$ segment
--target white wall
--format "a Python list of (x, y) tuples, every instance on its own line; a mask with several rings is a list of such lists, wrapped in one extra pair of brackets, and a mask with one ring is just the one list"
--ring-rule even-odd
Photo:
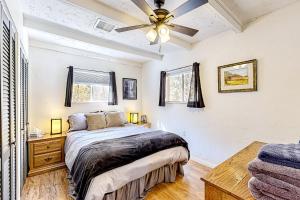
[[(300, 28), (299, 24), (300, 16), (300, 2), (290, 6), (257, 20), (242, 33), (227, 32), (201, 42), (194, 46), (192, 51), (184, 51), (166, 55), (163, 61), (155, 61), (145, 64), (143, 68), (143, 112), (147, 114), (154, 126), (181, 134), (185, 133), (193, 156), (204, 163), (214, 165), (219, 163), (250, 143), (255, 140), (280, 143), (297, 142), (300, 138), (300, 34)], [(201, 110), (193, 109), (188, 109), (185, 105), (171, 104), (163, 108), (158, 107), (159, 85), (159, 71), (191, 64), (195, 61), (202, 63), (200, 67), (202, 87), (206, 108)], [(250, 59), (258, 59), (258, 92), (222, 94), (218, 93), (217, 66), (247, 60)]]
[[(105, 61), (102, 59), (97, 59), (54, 51), (42, 48), (30, 46), (29, 49), (30, 54), (29, 57), (30, 62), (29, 73), (29, 93), (29, 115), (30, 127), (36, 127), (41, 129), (46, 132), (50, 132), (50, 119), (53, 117), (62, 117), (64, 122), (63, 126), (63, 130), (68, 130), (68, 125), (66, 122), (68, 115), (78, 112), (88, 112), (102, 110), (123, 110), (126, 112), (141, 112), (141, 80), (142, 68), (134, 66)], [(106, 71), (115, 71), (116, 73), (117, 90), (119, 105), (117, 106), (108, 106), (107, 103), (89, 103), (73, 104), (71, 108), (64, 107), (66, 83), (68, 70), (67, 67), (71, 66), (87, 69), (92, 69)], [(137, 79), (138, 87), (138, 100), (123, 100), (122, 93), (122, 78), (133, 78)]]
[(10, 14), (13, 20), (18, 32), (18, 36), (20, 40), (20, 41), (23, 45), (25, 51), (27, 52), (28, 48), (28, 37), (27, 33), (24, 29), (23, 24), (23, 14), (20, 0), (4, 0), (4, 1), (6, 4)]

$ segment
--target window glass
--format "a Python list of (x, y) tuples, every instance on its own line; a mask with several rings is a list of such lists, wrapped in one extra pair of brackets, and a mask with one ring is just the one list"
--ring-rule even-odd
[(74, 86), (73, 87), (72, 102), (78, 103), (89, 102), (97, 102), (108, 101), (109, 91), (109, 87), (108, 85), (96, 84), (87, 84), (79, 83), (81, 84), (76, 83), (72, 85)]
[(106, 101), (108, 100), (109, 92), (109, 86), (107, 85), (92, 85), (92, 101)]
[(73, 84), (73, 88), (72, 101), (75, 102), (86, 102), (90, 101), (91, 97), (91, 87), (90, 85), (82, 84)]
[(191, 73), (184, 73), (184, 102), (188, 102), (188, 101), (190, 90), (191, 76), (192, 76)]
[(183, 95), (183, 90), (182, 86), (183, 82), (181, 74), (176, 75), (168, 76), (168, 101), (174, 102), (181, 101), (182, 101)]
[(169, 102), (174, 102), (183, 103), (188, 101), (188, 98), (190, 89), (191, 75), (191, 71), (189, 70), (190, 71), (186, 71), (173, 74), (167, 74), (167, 80), (166, 78), (167, 83), (166, 92), (166, 101)]

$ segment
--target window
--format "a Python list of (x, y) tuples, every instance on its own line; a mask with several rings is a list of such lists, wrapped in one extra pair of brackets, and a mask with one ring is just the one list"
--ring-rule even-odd
[(108, 101), (109, 91), (109, 87), (108, 85), (92, 84), (81, 84), (83, 83), (78, 84), (74, 83), (76, 84), (73, 84), (73, 89), (72, 102), (78, 103), (87, 102), (106, 102)]
[(76, 103), (93, 102), (108, 102), (109, 94), (109, 79), (108, 75), (99, 74), (83, 72), (74, 72), (74, 82), (73, 87), (72, 102)]
[(188, 101), (188, 99), (190, 87), (191, 76), (192, 74), (191, 70), (187, 70), (183, 71), (174, 73), (167, 74), (166, 81), (166, 101), (170, 103), (184, 103)]

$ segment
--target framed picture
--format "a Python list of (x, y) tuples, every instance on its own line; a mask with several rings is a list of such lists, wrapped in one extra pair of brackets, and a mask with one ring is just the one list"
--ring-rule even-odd
[(137, 100), (137, 81), (136, 79), (124, 78), (123, 79), (123, 99), (128, 100)]
[(147, 116), (145, 115), (141, 115), (141, 122), (143, 123), (147, 123)]
[(221, 66), (218, 67), (218, 89), (219, 93), (223, 93), (244, 92), (248, 92), (257, 91), (257, 60), (255, 59), (256, 60), (251, 60), (232, 64)]

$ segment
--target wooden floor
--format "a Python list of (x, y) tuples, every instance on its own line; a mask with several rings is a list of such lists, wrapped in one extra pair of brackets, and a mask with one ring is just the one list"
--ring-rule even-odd
[[(163, 183), (158, 185), (151, 190), (147, 195), (146, 200), (168, 200), (172, 199), (181, 200), (204, 200), (204, 185), (200, 178), (206, 175), (210, 170), (209, 168), (199, 164), (191, 160), (184, 168), (185, 172), (185, 177), (177, 177), (176, 183)], [(66, 179), (66, 173), (65, 169), (62, 169), (36, 176), (27, 178), (26, 182), (23, 189), (21, 199), (24, 200), (72, 200), (67, 194), (68, 183)]]

